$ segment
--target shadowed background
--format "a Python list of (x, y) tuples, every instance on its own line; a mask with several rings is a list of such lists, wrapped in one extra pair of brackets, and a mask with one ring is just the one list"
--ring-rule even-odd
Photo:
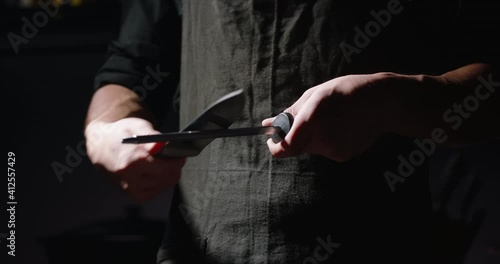
[[(16, 258), (7, 257), (6, 241), (1, 237), (0, 263), (30, 263), (43, 264), (66, 259), (65, 263), (83, 263), (97, 254), (102, 254), (100, 258), (88, 263), (137, 263), (137, 259), (130, 258), (123, 260), (124, 256), (150, 256), (140, 263), (153, 263), (166, 216), (166, 194), (146, 204), (136, 204), (108, 181), (106, 177), (92, 167), (86, 156), (77, 152), (78, 147), (83, 145), (83, 123), (87, 107), (93, 92), (93, 77), (104, 61), (107, 44), (116, 37), (120, 24), (120, 1), (75, 1), (75, 5), (62, 5), (54, 18), (50, 17), (45, 26), (40, 27), (36, 36), (20, 45), (17, 55), (7, 37), (9, 31), (22, 36), (23, 16), (31, 22), (34, 15), (41, 10), (35, 7), (25, 9), (6, 8), (5, 3), (0, 3), (0, 82), (2, 90), (8, 94), (3, 94), (6, 131), (2, 132), (7, 145), (6, 152), (11, 151), (16, 154), (16, 199), (18, 203), (16, 210)], [(6, 197), (7, 185), (6, 180), (2, 187), (0, 233), (7, 233)], [(105, 254), (114, 254), (118, 258), (108, 262)], [(111, 243), (120, 246), (120, 255), (112, 249)], [(53, 168), (55, 164), (60, 170), (58, 174)], [(107, 247), (107, 252), (102, 252), (103, 247)], [(72, 153), (68, 163), (68, 153)]]
[[(4, 97), (4, 130), (2, 134), (7, 146), (6, 150), (16, 153), (16, 257), (7, 259), (5, 240), (1, 238), (0, 263), (71, 263), (90, 262), (98, 253), (102, 256), (90, 263), (152, 263), (165, 218), (167, 194), (145, 204), (136, 204), (116, 188), (101, 174), (92, 167), (86, 156), (78, 153), (78, 149), (83, 143), (83, 121), (92, 93), (94, 75), (104, 61), (107, 44), (116, 37), (120, 24), (120, 1), (76, 1), (62, 7), (55, 17), (51, 18), (27, 44), (20, 44), (17, 55), (7, 37), (9, 32), (21, 35), (24, 17), (31, 21), (38, 9), (6, 8), (5, 3), (14, 1), (0, 2), (1, 39), (0, 44), (0, 86), (6, 93)], [(500, 210), (498, 206), (500, 198), (499, 144), (472, 147), (461, 151), (446, 149), (435, 154), (431, 163), (434, 177), (432, 183), (435, 207), (443, 238), (451, 255), (460, 249), (469, 263), (496, 263), (500, 254)], [(5, 213), (6, 185), (2, 184), (0, 233), (7, 233), (7, 217)], [(131, 255), (143, 259), (126, 258)], [(59, 174), (52, 167), (57, 166)]]

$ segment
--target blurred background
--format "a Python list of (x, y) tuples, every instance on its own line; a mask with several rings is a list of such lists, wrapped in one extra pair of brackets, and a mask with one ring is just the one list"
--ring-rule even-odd
[[(91, 166), (84, 152), (83, 123), (87, 107), (93, 92), (93, 77), (104, 61), (108, 43), (116, 37), (120, 24), (120, 0), (87, 1), (81, 0), (40, 1), (26, 0), (0, 0), (0, 86), (7, 94), (3, 96), (6, 119), (2, 133), (8, 151), (15, 152), (16, 160), (16, 256), (7, 258), (5, 237), (0, 235), (0, 263), (33, 263), (37, 264), (58, 263), (153, 263), (163, 230), (169, 193), (145, 204), (136, 204)], [(449, 245), (450, 255), (457, 256), (457, 263), (465, 257), (470, 263), (497, 263), (500, 256), (500, 169), (499, 143), (476, 146), (461, 150), (444, 150), (436, 153), (431, 162), (433, 200), (444, 244)], [(5, 208), (7, 196), (2, 196), (0, 234), (6, 234), (8, 217)], [(38, 2), (51, 3), (51, 9), (41, 7)]]
[[(0, 236), (0, 263), (154, 263), (166, 216), (166, 194), (146, 204), (137, 204), (116, 188), (101, 174), (92, 167), (83, 150), (83, 124), (85, 113), (93, 91), (93, 77), (104, 61), (107, 44), (116, 37), (120, 23), (120, 1), (106, 0), (95, 1), (69, 0), (51, 1), (51, 9), (44, 10), (38, 3), (47, 1), (13, 0), (0, 0), (0, 26), (1, 30), (0, 51), (0, 86), (7, 94), (3, 94), (6, 131), (2, 132), (7, 144), (6, 152), (11, 151), (16, 154), (16, 188), (15, 197), (18, 202), (16, 209), (16, 258), (7, 257), (6, 240)], [(0, 234), (7, 234), (6, 195), (6, 184), (2, 184)], [(25, 26), (26, 20), (34, 24), (37, 29), (36, 33)]]

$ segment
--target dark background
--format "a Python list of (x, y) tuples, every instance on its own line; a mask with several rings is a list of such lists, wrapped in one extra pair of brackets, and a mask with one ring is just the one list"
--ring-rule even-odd
[[(86, 156), (77, 155), (81, 160), (71, 158), (74, 162), (66, 163), (68, 149), (76, 150), (83, 141), (83, 123), (87, 107), (93, 92), (93, 77), (104, 61), (107, 44), (116, 37), (120, 23), (120, 5), (118, 1), (98, 1), (92, 4), (78, 8), (62, 6), (56, 17), (50, 18), (46, 26), (39, 28), (38, 34), (26, 44), (20, 44), (20, 52), (16, 55), (6, 36), (9, 31), (21, 35), (22, 16), (31, 21), (34, 14), (40, 10), (32, 9), (10, 9), (0, 6), (1, 39), (0, 44), (0, 82), (3, 94), (5, 120), (2, 135), (7, 144), (5, 152), (11, 151), (16, 154), (16, 233), (16, 258), (8, 257), (8, 263), (30, 263), (43, 264), (48, 263), (49, 256), (44, 249), (57, 247), (55, 256), (68, 259), (65, 263), (78, 263), (84, 254), (98, 254), (99, 248), (108, 247), (108, 254), (115, 254), (104, 242), (112, 240), (131, 247), (135, 243), (143, 245), (154, 243), (149, 252), (137, 247), (128, 250), (122, 245), (120, 254), (124, 256), (146, 254), (154, 259), (158, 237), (163, 231), (163, 222), (166, 217), (166, 194), (146, 204), (137, 204), (116, 188), (100, 173), (92, 167)], [(5, 177), (2, 184), (0, 233), (7, 233), (6, 197), (7, 181)], [(69, 166), (72, 171), (63, 173), (61, 182), (51, 166), (54, 162)], [(138, 221), (127, 220), (127, 211), (131, 205), (142, 211)], [(4, 263), (7, 255), (6, 240), (0, 237), (0, 263)], [(107, 238), (102, 237), (112, 233), (128, 234), (128, 236)], [(143, 259), (142, 263), (151, 263), (151, 259)], [(73, 255), (75, 248), (82, 255)]]
[[(83, 122), (88, 104), (93, 92), (93, 77), (104, 60), (107, 44), (116, 37), (120, 23), (120, 6), (118, 1), (101, 0), (80, 8), (62, 7), (56, 17), (50, 18), (48, 22), (29, 43), (20, 45), (20, 51), (17, 55), (6, 37), (9, 31), (20, 35), (22, 24), (21, 17), (31, 19), (37, 10), (13, 10), (0, 6), (0, 25), (1, 29), (0, 52), (0, 86), (4, 92), (4, 122), (2, 137), (7, 144), (5, 152), (11, 151), (16, 154), (16, 258), (8, 257), (8, 263), (107, 263), (152, 263), (167, 211), (168, 193), (146, 204), (137, 204), (116, 188), (100, 173), (93, 168), (85, 155), (78, 155), (67, 162), (68, 153), (76, 150), (83, 143)], [(476, 146), (461, 150), (443, 150), (435, 154), (432, 161), (433, 189), (436, 214), (445, 243), (448, 247), (448, 254), (467, 259), (468, 263), (496, 263), (500, 257), (500, 191), (499, 144)], [(0, 234), (7, 231), (5, 210), (6, 188), (2, 187)], [(70, 167), (71, 172), (66, 172), (59, 179), (52, 166), (55, 162)], [(0, 264), (7, 258), (4, 238), (0, 238)]]

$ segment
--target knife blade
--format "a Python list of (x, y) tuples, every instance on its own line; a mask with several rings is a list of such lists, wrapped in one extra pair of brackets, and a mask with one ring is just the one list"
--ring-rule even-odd
[(186, 131), (165, 133), (146, 135), (135, 135), (122, 139), (122, 143), (127, 144), (138, 144), (159, 142), (182, 141), (189, 141), (201, 139), (233, 137), (245, 136), (264, 135), (272, 135), (273, 141), (276, 143), (280, 142), (289, 131), (293, 121), (293, 117), (288, 113), (281, 113), (276, 117), (271, 126), (264, 126), (240, 128), (219, 129)]
[(137, 144), (159, 142), (165, 142), (181, 140), (187, 141), (192, 140), (204, 139), (213, 138), (236, 137), (243, 136), (266, 135), (272, 135), (278, 133), (282, 131), (280, 127), (268, 126), (263, 126), (259, 127), (236, 128), (232, 129), (220, 129), (196, 131), (188, 131), (165, 133), (156, 134), (148, 135), (134, 135), (134, 136), (122, 139), (122, 143), (129, 144)]

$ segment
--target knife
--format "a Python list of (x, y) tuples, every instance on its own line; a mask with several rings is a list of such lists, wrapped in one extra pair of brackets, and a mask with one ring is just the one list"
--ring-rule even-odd
[(176, 132), (164, 133), (149, 135), (136, 135), (122, 139), (122, 143), (127, 144), (138, 144), (159, 142), (182, 141), (190, 141), (202, 139), (210, 139), (230, 137), (265, 135), (270, 135), (274, 143), (278, 143), (281, 142), (289, 131), (293, 123), (293, 116), (289, 113), (283, 112), (276, 117), (271, 126), (263, 126), (239, 128), (218, 129), (204, 130), (196, 130)]

